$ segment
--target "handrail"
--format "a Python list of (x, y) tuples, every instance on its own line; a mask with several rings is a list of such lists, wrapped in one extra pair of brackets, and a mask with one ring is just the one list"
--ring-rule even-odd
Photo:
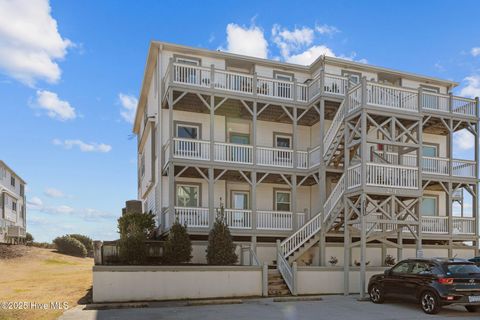
[(328, 198), (325, 202), (324, 209), (324, 222), (326, 221), (329, 216), (344, 192), (345, 190), (345, 174), (343, 174), (334, 188), (331, 192)]
[(327, 132), (324, 138), (324, 157), (328, 152), (329, 148), (342, 124), (345, 114), (345, 100), (343, 100), (333, 120), (331, 125), (327, 131)]
[(278, 270), (282, 276), (289, 289), (292, 294), (295, 294), (294, 274), (294, 270), (293, 269), (288, 262), (284, 257), (278, 249), (277, 260), (277, 268)]
[(241, 245), (240, 247), (242, 251), (242, 255), (244, 250), (245, 251), (248, 250), (250, 259), (249, 261), (249, 265), (254, 266), (260, 266), (260, 262), (255, 252), (252, 248), (251, 245), (245, 245), (247, 246)]

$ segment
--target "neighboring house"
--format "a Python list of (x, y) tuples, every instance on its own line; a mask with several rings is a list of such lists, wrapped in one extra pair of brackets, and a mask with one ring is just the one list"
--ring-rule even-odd
[[(453, 96), (450, 91), (459, 84), (455, 82), (329, 57), (319, 57), (310, 67), (160, 42), (151, 42), (134, 127), (138, 140), (138, 198), (143, 202), (144, 210), (157, 213), (159, 234), (166, 235), (175, 219), (185, 224), (195, 242), (194, 261), (202, 262), (207, 237), (219, 206), (225, 205), (225, 218), (237, 243), (249, 243), (261, 262), (285, 264), (284, 273), (295, 260), (302, 264), (327, 265), (331, 255), (339, 259), (338, 265), (349, 265), (363, 257), (375, 265), (382, 265), (386, 254), (396, 255), (398, 259), (412, 255), (472, 257), (478, 250), (477, 166), (478, 158), (478, 100)], [(469, 131), (475, 139), (472, 159), (454, 159), (453, 134), (461, 130)], [(463, 197), (467, 192), (473, 196), (471, 215), (467, 216)], [(462, 205), (461, 215), (453, 212), (458, 202)], [(277, 248), (276, 239), (283, 240)]]
[(0, 159), (0, 243), (20, 243), (24, 242), (26, 235), (26, 210), (25, 181), (21, 178), (9, 167), (2, 161)]

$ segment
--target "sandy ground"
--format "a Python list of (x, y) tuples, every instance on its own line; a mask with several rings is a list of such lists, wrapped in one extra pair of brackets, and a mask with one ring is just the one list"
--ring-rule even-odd
[(80, 258), (63, 255), (58, 253), (53, 250), (27, 247), (24, 256), (0, 261), (0, 319), (55, 319), (65, 311), (58, 309), (59, 305), (50, 304), (59, 302), (61, 307), (71, 308), (83, 303), (87, 297), (92, 284), (92, 274), (93, 258)]

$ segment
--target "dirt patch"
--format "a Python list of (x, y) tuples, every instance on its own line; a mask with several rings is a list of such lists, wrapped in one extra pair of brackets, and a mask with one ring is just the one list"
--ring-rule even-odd
[(26, 255), (30, 250), (30, 248), (26, 246), (22, 245), (10, 245), (0, 244), (0, 259), (12, 259), (22, 257)]

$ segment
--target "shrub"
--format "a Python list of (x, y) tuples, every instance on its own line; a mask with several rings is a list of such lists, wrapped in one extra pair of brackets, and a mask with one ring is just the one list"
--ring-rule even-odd
[[(127, 234), (133, 230), (141, 232), (147, 237), (152, 236), (155, 229), (155, 215), (151, 212), (147, 213), (128, 213), (122, 216), (118, 220), (118, 230), (121, 236)], [(134, 225), (134, 227), (130, 226)]]
[(87, 250), (87, 252), (92, 252), (93, 250), (93, 240), (89, 237), (84, 235), (78, 234), (71, 234), (67, 236), (69, 236), (79, 241), (84, 245)]
[(76, 239), (66, 235), (66, 236), (61, 237), (57, 237), (53, 242), (56, 246), (57, 250), (62, 253), (75, 256), (84, 257), (87, 255), (87, 251), (85, 247), (81, 242)]
[(25, 240), (28, 242), (33, 242), (34, 239), (33, 236), (29, 233), (27, 231)]
[(145, 263), (147, 258), (147, 247), (145, 241), (147, 240), (144, 232), (134, 224), (129, 224), (128, 231), (121, 235), (121, 237), (118, 243), (119, 249), (119, 257), (121, 261), (127, 264), (137, 265)]
[(172, 226), (167, 240), (165, 244), (164, 253), (164, 262), (168, 264), (176, 264), (185, 263), (190, 261), (192, 257), (192, 244), (187, 231), (186, 226), (181, 225), (177, 219)]
[(217, 214), (213, 227), (209, 234), (207, 252), (207, 260), (208, 264), (215, 265), (230, 265), (236, 263), (238, 258), (235, 252), (235, 246), (229, 229), (224, 220), (224, 208), (222, 204), (221, 207)]

